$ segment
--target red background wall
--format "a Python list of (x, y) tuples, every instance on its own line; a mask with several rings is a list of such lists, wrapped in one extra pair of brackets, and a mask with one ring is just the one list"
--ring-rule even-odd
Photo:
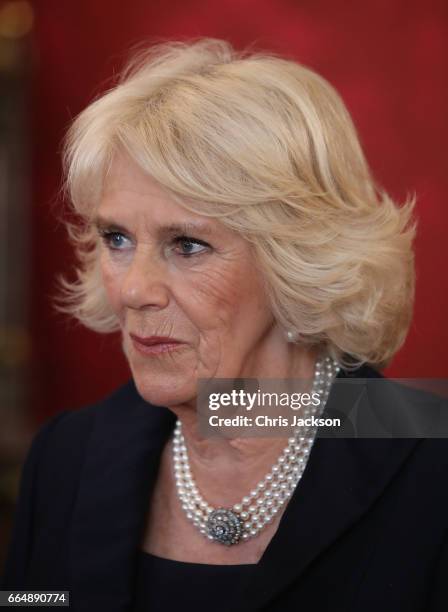
[(105, 85), (106, 81), (122, 64), (130, 45), (156, 37), (172, 39), (205, 36), (226, 38), (238, 46), (255, 41), (260, 47), (286, 53), (317, 70), (339, 90), (353, 116), (374, 175), (400, 201), (410, 192), (417, 191), (420, 226), (416, 244), (418, 283), (414, 322), (406, 344), (386, 373), (398, 377), (448, 377), (446, 315), (448, 308), (448, 284), (446, 246), (448, 192), (445, 149), (448, 138), (446, 116), (448, 105), (448, 22), (445, 2), (418, 0), (343, 0), (219, 0), (136, 0), (126, 3), (103, 0), (67, 2), (48, 0), (35, 5), (35, 26), (31, 41), (34, 55), (31, 114), (33, 136), (33, 252), (31, 321), (32, 327), (32, 402), (37, 422), (61, 409), (76, 407), (102, 397), (130, 376), (117, 344), (117, 337), (95, 335), (51, 310), (51, 296), (55, 289), (55, 275), (69, 270), (74, 261), (63, 230), (56, 217), (60, 205), (57, 194), (60, 183), (60, 143), (68, 123)]

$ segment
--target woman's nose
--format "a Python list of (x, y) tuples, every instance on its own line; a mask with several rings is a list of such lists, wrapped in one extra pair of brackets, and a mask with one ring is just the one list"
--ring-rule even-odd
[(122, 303), (126, 306), (136, 309), (149, 308), (163, 309), (169, 304), (169, 289), (167, 285), (166, 272), (162, 262), (152, 253), (144, 252), (136, 252), (127, 270), (122, 283), (121, 292)]

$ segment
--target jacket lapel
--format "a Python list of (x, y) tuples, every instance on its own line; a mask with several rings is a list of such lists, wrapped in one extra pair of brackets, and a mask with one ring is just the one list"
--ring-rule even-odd
[[(307, 567), (322, 553), (346, 530), (362, 517), (379, 496), (419, 441), (414, 438), (330, 438), (318, 437), (315, 441), (302, 477), (282, 516), (277, 530), (261, 558), (251, 579), (246, 586), (244, 603), (241, 608), (241, 612), (260, 610), (293, 582), (298, 580)], [(379, 385), (370, 396), (370, 401), (374, 398), (374, 410), (381, 415), (386, 413), (388, 404), (378, 391), (387, 387)], [(337, 383), (330, 393), (324, 416), (337, 413)], [(364, 368), (352, 377), (361, 378), (375, 378), (381, 376), (369, 368)], [(342, 371), (337, 378), (347, 378)], [(343, 397), (347, 397), (346, 385)]]
[(70, 551), (69, 566), (71, 585), (71, 604), (77, 612), (94, 610), (114, 612), (131, 610), (133, 586), (138, 551), (150, 495), (155, 482), (162, 450), (174, 426), (175, 416), (168, 409), (146, 404), (137, 393), (134, 383), (131, 381), (103, 404), (97, 414), (89, 442), (70, 533)]

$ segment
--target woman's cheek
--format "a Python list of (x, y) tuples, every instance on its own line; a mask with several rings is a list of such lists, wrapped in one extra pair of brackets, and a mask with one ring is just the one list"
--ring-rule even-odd
[(239, 278), (239, 266), (226, 262), (220, 265), (211, 266), (204, 269), (197, 273), (190, 274), (189, 279), (191, 285), (198, 300), (202, 300), (206, 304), (213, 309), (232, 309), (237, 307), (242, 284)]
[(119, 270), (109, 261), (102, 259), (101, 262), (101, 275), (104, 288), (108, 300), (115, 312), (118, 312), (121, 308), (121, 301), (120, 297), (121, 293), (121, 286)]

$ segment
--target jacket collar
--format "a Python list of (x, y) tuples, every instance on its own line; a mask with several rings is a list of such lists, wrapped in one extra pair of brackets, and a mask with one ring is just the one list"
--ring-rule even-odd
[[(162, 450), (173, 429), (176, 417), (166, 408), (148, 405), (139, 395), (131, 379), (127, 384), (102, 404), (96, 415), (78, 491), (70, 535), (70, 556), (69, 561), (73, 607), (78, 612), (95, 610), (113, 612), (131, 610), (138, 553), (148, 506), (157, 475)], [(259, 609), (300, 576), (311, 562), (367, 511), (399, 468), (416, 443), (416, 439), (346, 439), (316, 438), (304, 474), (282, 516), (277, 530), (257, 566), (251, 581), (246, 585), (245, 600), (240, 612)], [(327, 509), (324, 521), (316, 522), (316, 508)], [(332, 389), (325, 412), (330, 412), (336, 403)], [(356, 375), (372, 377), (372, 370), (366, 369)]]
[(96, 413), (95, 420), (88, 444), (76, 502), (70, 535), (69, 567), (71, 590), (71, 604), (77, 612), (105, 611), (110, 612), (127, 611), (131, 609), (136, 561), (150, 497), (156, 478), (162, 450), (175, 424), (176, 416), (166, 408), (149, 406), (139, 395), (132, 379), (104, 402)]
[(318, 556), (324, 552), (333, 542), (360, 519), (380, 495), (418, 441), (414, 439), (332, 439), (318, 438), (313, 446), (305, 471), (280, 521), (278, 529), (259, 562), (255, 578), (247, 585), (245, 593), (245, 605), (238, 611), (259, 610), (296, 580)]

